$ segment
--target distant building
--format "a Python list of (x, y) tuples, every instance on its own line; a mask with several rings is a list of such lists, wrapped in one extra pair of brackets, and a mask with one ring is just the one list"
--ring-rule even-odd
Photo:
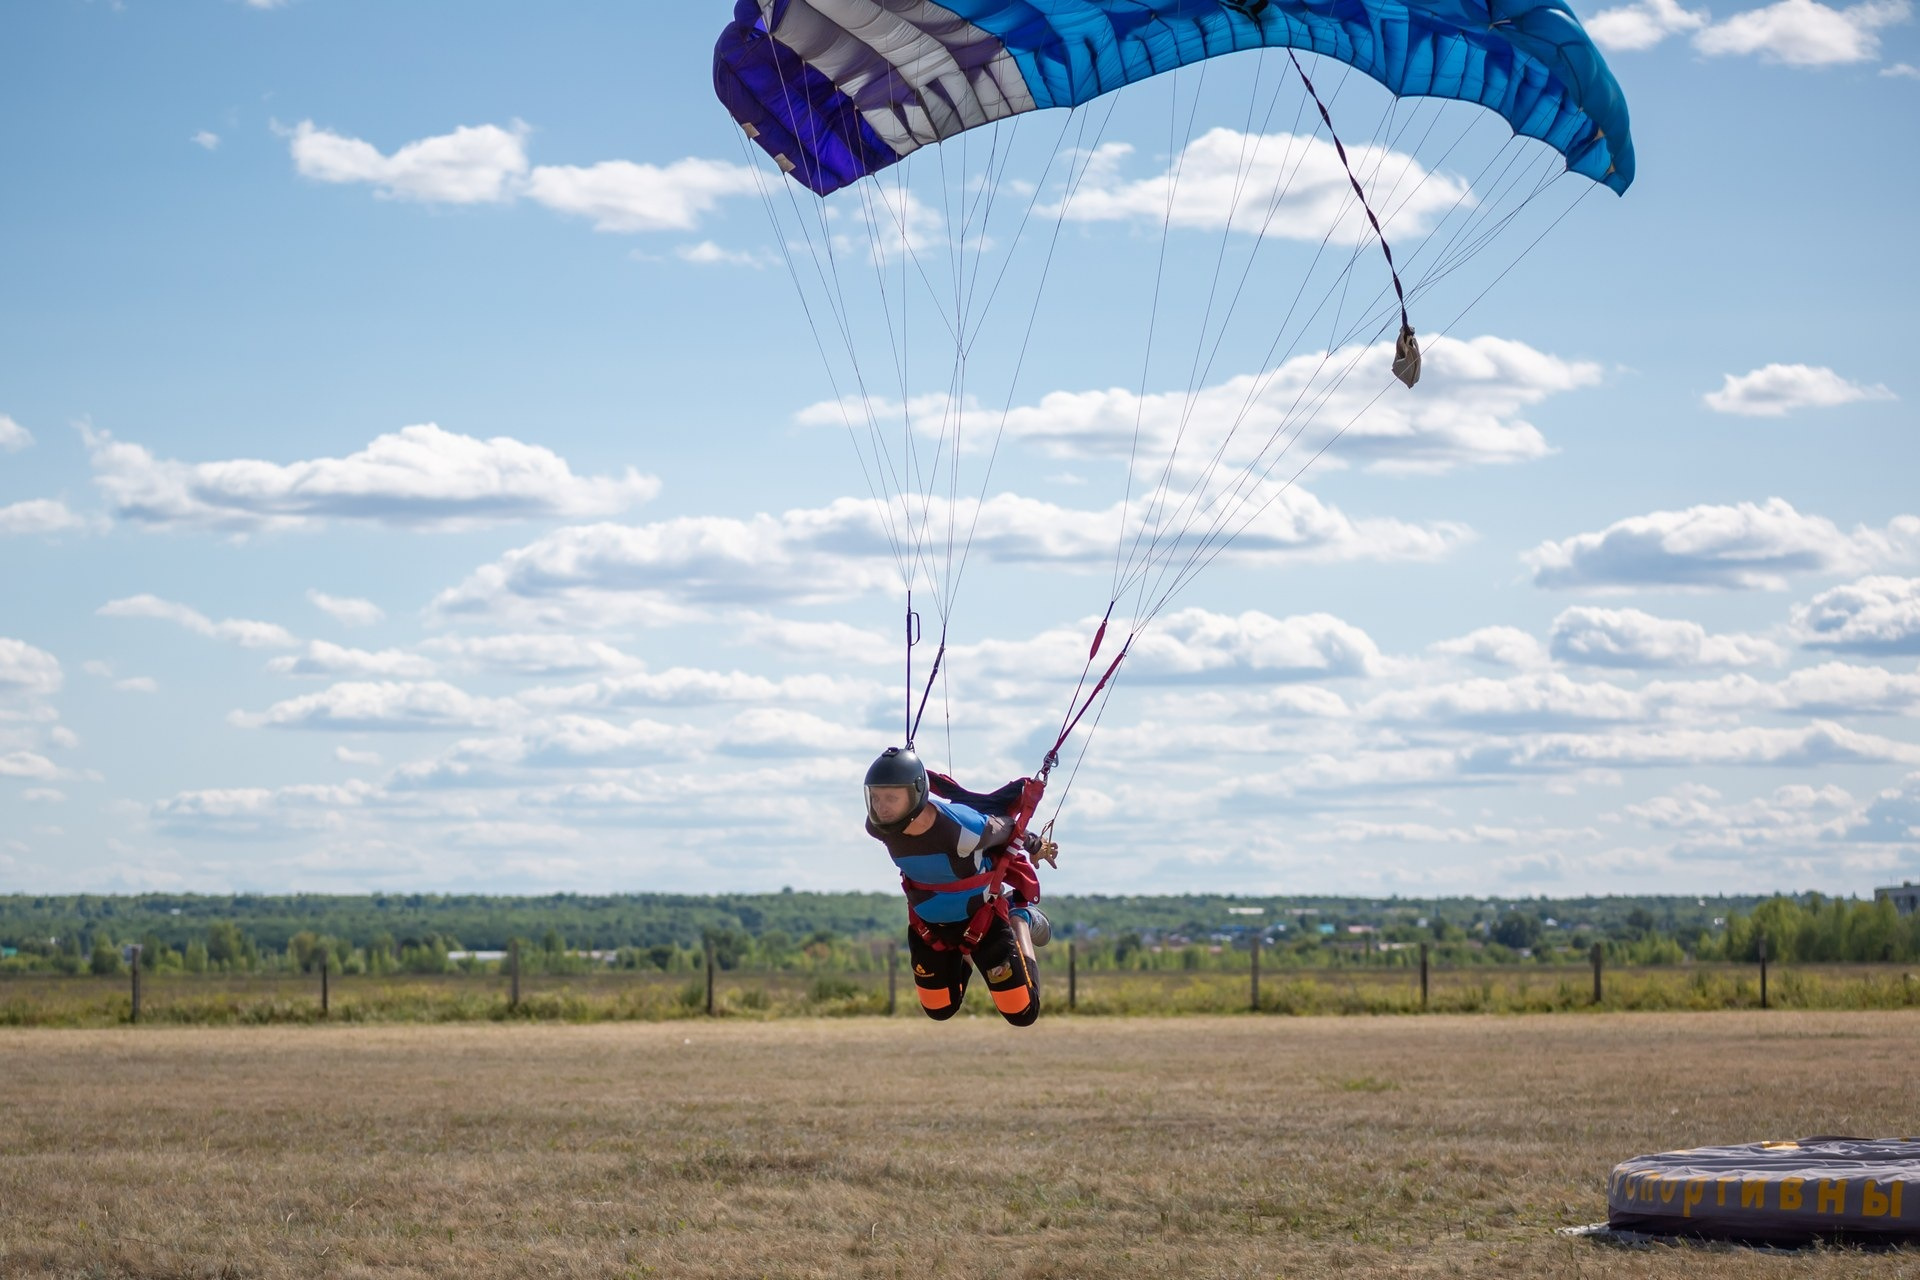
[(1884, 887), (1876, 889), (1875, 894), (1876, 898), (1884, 898), (1892, 901), (1897, 912), (1902, 915), (1911, 915), (1920, 913), (1920, 886), (1909, 881), (1898, 887)]

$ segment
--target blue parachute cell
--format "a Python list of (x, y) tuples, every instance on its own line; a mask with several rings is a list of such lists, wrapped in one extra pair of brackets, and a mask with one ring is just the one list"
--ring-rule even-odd
[(1020, 112), (1081, 104), (1138, 80), (1222, 54), (1263, 47), (1308, 50), (1353, 66), (1401, 97), (1428, 96), (1476, 103), (1501, 115), (1518, 134), (1539, 139), (1563, 154), (1569, 169), (1624, 193), (1634, 173), (1627, 107), (1619, 85), (1563, 0), (1029, 0), (741, 0), (715, 51), (714, 79), (719, 98), (751, 137), (791, 175), (822, 196), (887, 167), (919, 148)]

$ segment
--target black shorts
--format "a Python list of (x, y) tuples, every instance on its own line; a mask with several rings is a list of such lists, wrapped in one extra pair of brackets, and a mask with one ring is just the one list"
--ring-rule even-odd
[[(1014, 1026), (1029, 1026), (1036, 1021), (1040, 1011), (1038, 973), (1034, 958), (1018, 945), (1016, 933), (1007, 920), (996, 918), (972, 955), (972, 964), (958, 949), (938, 950), (923, 940), (917, 931), (909, 928), (908, 941), (916, 990), (924, 1012), (931, 1018), (944, 1021), (959, 1011), (974, 967), (980, 970), (997, 1009)], [(964, 926), (934, 926), (942, 940), (957, 943)]]

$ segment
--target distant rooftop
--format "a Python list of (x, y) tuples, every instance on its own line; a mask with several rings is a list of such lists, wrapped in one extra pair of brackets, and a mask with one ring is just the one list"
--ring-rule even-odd
[(1892, 901), (1897, 912), (1903, 915), (1920, 913), (1920, 885), (1916, 885), (1911, 881), (1906, 881), (1902, 885), (1877, 888), (1875, 892), (1875, 898), (1885, 898)]

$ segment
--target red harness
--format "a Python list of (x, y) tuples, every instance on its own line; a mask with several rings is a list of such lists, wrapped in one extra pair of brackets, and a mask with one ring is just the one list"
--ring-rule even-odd
[[(1106, 687), (1129, 652), (1133, 636), (1129, 638), (1082, 701), (1076, 686), (1077, 712), (1070, 700), (1069, 713), (1054, 743), (1043, 758), (1043, 768), (1037, 776), (1018, 779), (1021, 794), (1007, 815), (1014, 825), (1005, 846), (989, 855), (987, 869), (974, 876), (938, 885), (921, 884), (902, 875), (903, 888), (910, 893), (984, 890), (983, 905), (973, 914), (958, 944), (942, 939), (916, 912), (909, 896), (908, 911), (911, 928), (930, 947), (939, 951), (956, 950), (969, 956), (997, 919), (1008, 920), (1010, 912), (1006, 890), (1009, 881), (1024, 903), (1037, 902), (1041, 896), (1037, 873), (1023, 846), (1023, 837), (1045, 790), (1049, 773), (1058, 764), (1060, 749)], [(929, 789), (945, 799), (964, 799), (970, 797), (950, 776), (928, 771)], [(1082, 684), (1103, 644), (1114, 607), (1111, 603), (1091, 642)], [(909, 727), (908, 746), (912, 746), (912, 728), (918, 721), (917, 715)]]
[[(971, 918), (957, 943), (941, 937), (908, 902), (909, 923), (923, 942), (936, 951), (956, 950), (970, 956), (997, 919), (1009, 920), (1008, 883), (1026, 904), (1039, 901), (1040, 889), (1036, 870), (1021, 845), (1028, 825), (1045, 789), (1045, 777), (1022, 778), (1020, 797), (1009, 815), (1014, 824), (1006, 845), (989, 855), (987, 869), (973, 876), (939, 884), (924, 884), (902, 875), (903, 889), (910, 892), (984, 892), (983, 902)], [(949, 776), (929, 771), (929, 789), (944, 798), (952, 798), (963, 791)]]

